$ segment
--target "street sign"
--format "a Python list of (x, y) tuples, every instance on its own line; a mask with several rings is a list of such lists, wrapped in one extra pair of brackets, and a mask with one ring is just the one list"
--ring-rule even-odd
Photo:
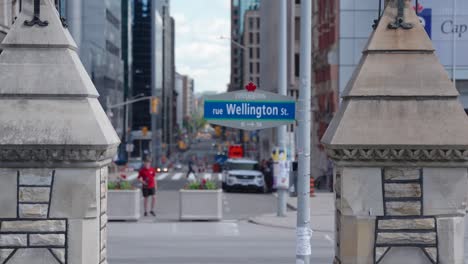
[(256, 90), (254, 85), (251, 83), (246, 86), (247, 91), (239, 91), (209, 96), (205, 97), (204, 106), (204, 117), (209, 123), (229, 127), (247, 130), (257, 130), (275, 127), (292, 123), (295, 121), (296, 107), (296, 102), (294, 98), (271, 93), (266, 91)]

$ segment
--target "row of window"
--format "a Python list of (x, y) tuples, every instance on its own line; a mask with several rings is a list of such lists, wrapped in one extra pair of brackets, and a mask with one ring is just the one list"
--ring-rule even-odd
[[(252, 30), (256, 29), (260, 29), (260, 19), (259, 17), (255, 18), (254, 17), (250, 17), (249, 20), (249, 28)], [(256, 28), (255, 26), (256, 23)]]
[(110, 52), (112, 54), (118, 57), (120, 56), (120, 48), (116, 46), (111, 42), (108, 40), (106, 40), (106, 50)]
[(254, 33), (252, 32), (250, 32), (249, 35), (249, 43), (252, 44), (260, 44), (260, 34), (259, 32), (255, 33), (256, 38), (256, 43), (254, 40)]
[(111, 23), (112, 25), (118, 29), (120, 29), (120, 20), (115, 16), (107, 9), (106, 10), (106, 17), (107, 21)]
[(260, 73), (260, 63), (256, 62), (258, 63), (253, 63), (252, 61), (249, 65), (249, 70), (250, 74), (254, 74), (254, 69), (256, 65), (256, 73)]
[[(249, 58), (252, 59), (254, 58), (253, 52), (254, 54), (254, 48), (249, 48)], [(256, 48), (256, 58), (259, 59), (260, 57), (260, 48)]]

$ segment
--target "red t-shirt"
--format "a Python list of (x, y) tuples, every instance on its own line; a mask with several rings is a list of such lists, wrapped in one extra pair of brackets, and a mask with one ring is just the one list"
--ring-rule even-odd
[(147, 185), (144, 185), (143, 188), (145, 188), (150, 189), (155, 188), (156, 184), (155, 179), (156, 173), (153, 167), (148, 169), (144, 167), (139, 171), (139, 175), (138, 178), (143, 180)]

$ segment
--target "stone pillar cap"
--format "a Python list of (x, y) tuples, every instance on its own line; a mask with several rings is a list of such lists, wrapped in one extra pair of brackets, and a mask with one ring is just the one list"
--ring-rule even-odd
[(108, 160), (115, 155), (119, 142), (119, 138), (97, 99), (98, 93), (82, 64), (76, 52), (76, 45), (67, 29), (63, 26), (53, 3), (49, 0), (41, 0), (40, 20), (48, 20), (48, 25), (44, 27), (23, 25), (25, 20), (31, 20), (33, 16), (33, 0), (23, 0), (23, 9), (6, 37), (2, 46), (4, 50), (0, 55), (0, 133), (0, 161), (23, 162), (46, 161), (50, 162), (89, 161), (99, 161)]
[(322, 140), (330, 155), (334, 160), (365, 161), (377, 160), (440, 161), (468, 161), (468, 119), (462, 105), (458, 100), (459, 95), (445, 70), (436, 57), (430, 40), (419, 21), (409, 1), (406, 2), (405, 20), (415, 26), (411, 29), (389, 29), (388, 24), (394, 21), (397, 13), (396, 0), (389, 2), (377, 28), (370, 38), (369, 43), (343, 95), (343, 101), (339, 111), (332, 121)]

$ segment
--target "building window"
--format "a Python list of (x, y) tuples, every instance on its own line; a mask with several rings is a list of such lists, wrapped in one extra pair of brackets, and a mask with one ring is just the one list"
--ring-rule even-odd
[(235, 23), (233, 24), (237, 26), (238, 24), (238, 19), (234, 19), (233, 23)]
[(249, 48), (249, 58), (252, 59), (253, 57), (253, 48)]
[(111, 42), (107, 40), (106, 41), (106, 50), (110, 52), (112, 54), (118, 57), (120, 57), (120, 49)]
[(296, 5), (297, 4), (301, 4), (301, 0), (295, 0)]
[(249, 34), (249, 43), (253, 43), (253, 38), (254, 40), (253, 34), (251, 31)]
[(259, 32), (255, 34), (257, 34), (257, 44), (260, 44), (260, 33)]
[(250, 63), (249, 66), (250, 74), (253, 74), (253, 63)]
[(257, 65), (257, 73), (260, 73), (260, 63), (256, 63)]
[(259, 60), (260, 56), (260, 48), (257, 48), (257, 57)]
[(251, 30), (254, 29), (254, 19), (255, 18), (251, 17), (249, 19), (249, 27)]
[(259, 88), (260, 86), (260, 78), (258, 77), (257, 76), (256, 81), (258, 83), (256, 83)]
[(115, 16), (107, 9), (106, 10), (106, 18), (108, 22), (112, 24), (112, 25), (118, 29), (120, 29), (120, 20)]
[(300, 18), (296, 18), (295, 20), (294, 31), (295, 36), (295, 40), (298, 41), (300, 40)]
[(257, 18), (257, 28), (260, 29), (260, 18)]
[(295, 60), (294, 65), (295, 63), (295, 70), (294, 68), (295, 74), (295, 76), (298, 77), (300, 76), (300, 57), (298, 53), (296, 53), (295, 56)]

